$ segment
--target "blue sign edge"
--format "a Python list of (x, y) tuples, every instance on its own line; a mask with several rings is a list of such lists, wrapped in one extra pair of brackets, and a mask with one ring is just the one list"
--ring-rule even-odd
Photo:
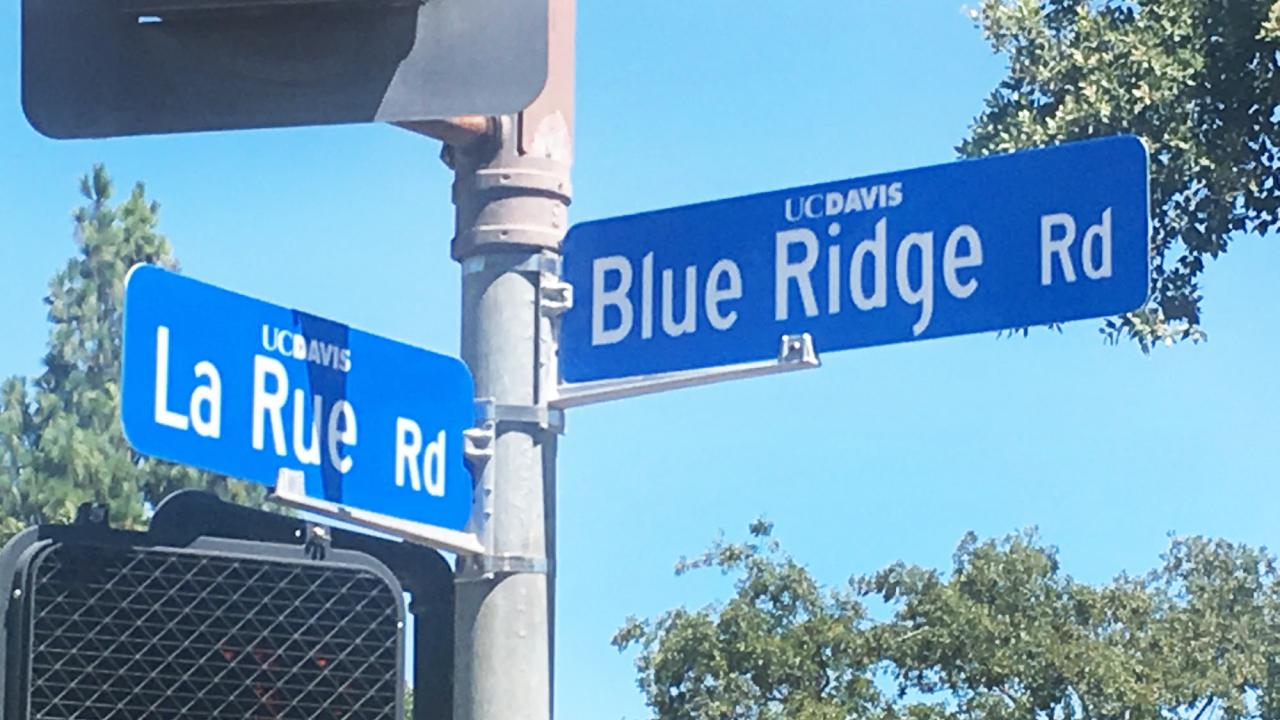
[[(891, 178), (904, 173), (916, 172), (1003, 159), (1015, 155), (1036, 154), (1055, 151), (1067, 146), (1076, 146), (1097, 144), (1136, 145), (1143, 159), (1145, 188), (1147, 197), (1148, 259), (1151, 257), (1151, 231), (1150, 154), (1145, 141), (1139, 136), (1132, 134), (1119, 134), (1104, 137), (1062, 142), (1052, 145), (1012, 151), (972, 158), (962, 158), (952, 161), (852, 177), (840, 178), (797, 186), (784, 187), (725, 198), (721, 198), (583, 221), (573, 225), (566, 234), (565, 241), (579, 228), (625, 221), (676, 211), (684, 211), (761, 198), (780, 193), (801, 193), (814, 190), (838, 183), (854, 182), (865, 183)], [(1151, 269), (1148, 265), (1148, 286), (1150, 282)]]

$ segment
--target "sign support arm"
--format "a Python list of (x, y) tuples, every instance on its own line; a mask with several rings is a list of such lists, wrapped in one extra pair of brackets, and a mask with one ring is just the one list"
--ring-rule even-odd
[(724, 381), (757, 377), (820, 367), (821, 363), (814, 347), (813, 338), (807, 333), (797, 335), (785, 335), (781, 338), (779, 356), (771, 360), (740, 363), (717, 367), (587, 382), (562, 384), (556, 399), (550, 404), (554, 408), (562, 409)]

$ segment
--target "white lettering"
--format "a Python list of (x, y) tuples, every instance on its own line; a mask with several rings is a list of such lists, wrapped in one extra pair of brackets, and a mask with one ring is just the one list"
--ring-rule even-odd
[(887, 207), (896, 207), (902, 203), (903, 199), (902, 186), (902, 182), (896, 182), (888, 185), (887, 202)]
[(421, 481), (420, 468), (417, 462), (417, 457), (421, 449), (422, 437), (421, 430), (417, 422), (399, 416), (396, 421), (396, 442), (395, 483), (397, 487), (405, 487), (405, 473), (407, 469), (410, 487), (415, 490), (421, 490)]
[[(945, 244), (943, 262), (943, 275), (945, 284), (949, 293), (958, 299), (965, 299), (971, 296), (978, 286), (978, 278), (972, 277), (961, 283), (957, 275), (958, 270), (980, 266), (983, 261), (983, 254), (981, 240), (976, 230), (971, 225), (961, 225), (952, 232)], [(957, 255), (958, 246), (962, 240), (966, 243), (967, 250), (964, 255)]]
[(328, 418), (328, 454), (331, 465), (340, 472), (344, 474), (350, 471), (353, 465), (353, 459), (349, 456), (342, 456), (340, 444), (350, 447), (355, 445), (357, 441), (357, 425), (354, 409), (346, 400), (337, 400), (331, 409)]
[(653, 252), (646, 254), (642, 260), (641, 337), (646, 340), (653, 337)]
[[(739, 266), (730, 259), (721, 259), (714, 264), (709, 273), (704, 294), (706, 314), (710, 325), (717, 330), (727, 330), (734, 325), (738, 316), (737, 311), (731, 310), (727, 313), (722, 312), (719, 306), (721, 302), (740, 299), (743, 294), (741, 272)], [(722, 287), (721, 278), (727, 279), (728, 283), (727, 287)]]
[[(1069, 249), (1075, 239), (1076, 231), (1076, 223), (1070, 215), (1063, 213), (1041, 216), (1041, 282), (1045, 287), (1053, 282), (1052, 256), (1056, 253), (1066, 282), (1070, 283), (1076, 280), (1073, 263), (1069, 254)], [(1061, 228), (1065, 231), (1062, 237), (1054, 238), (1054, 228)]]
[(183, 431), (188, 430), (188, 418), (182, 414), (169, 410), (167, 402), (168, 396), (169, 330), (167, 326), (159, 325), (156, 331), (156, 358), (154, 408), (154, 419), (159, 424)]
[(859, 192), (863, 207), (869, 210), (875, 208), (876, 206), (878, 194), (878, 188), (874, 187), (869, 188), (861, 188)]
[[(287, 399), (288, 385), (286, 372), (283, 364), (273, 358), (255, 354), (254, 365), (252, 409), (252, 443), (255, 450), (264, 450), (264, 435), (266, 420), (270, 420), (272, 427), (273, 451), (282, 458), (286, 454), (285, 437), (281, 413)], [(275, 389), (269, 393), (265, 387), (268, 375), (274, 379)]]
[(216, 367), (210, 361), (201, 361), (195, 365), (195, 377), (206, 380), (207, 384), (198, 385), (191, 395), (189, 410), (192, 426), (198, 435), (215, 439), (220, 438), (221, 416), (221, 386), (220, 375)]
[(304, 417), (306, 408), (305, 393), (300, 389), (294, 389), (293, 426), (292, 437), (294, 454), (301, 463), (311, 465), (320, 465), (320, 418), (323, 412), (323, 397), (317, 394), (313, 396), (311, 431), (309, 443), (304, 440)]
[(789, 222), (797, 222), (803, 218), (801, 212), (794, 211), (793, 202), (794, 198), (788, 197), (785, 203), (784, 213), (786, 218)]
[[(917, 321), (912, 327), (913, 335), (919, 336), (927, 327), (931, 319), (933, 307), (933, 259), (932, 255), (933, 239), (933, 232), (911, 233), (906, 236), (897, 250), (896, 277), (899, 296), (908, 304), (921, 306), (920, 313)], [(912, 287), (909, 274), (910, 254), (913, 248), (919, 250), (921, 271), (918, 286)]]
[[(1108, 208), (1103, 212), (1101, 223), (1091, 226), (1084, 235), (1082, 245), (1082, 267), (1085, 275), (1090, 279), (1099, 279), (1112, 276), (1112, 209)], [(1095, 254), (1094, 245), (1095, 240), (1099, 243), (1099, 260), (1096, 265), (1094, 259)]]
[(434, 441), (428, 443), (424, 454), (422, 471), (424, 480), (424, 488), (428, 494), (437, 497), (443, 497), (445, 492), (445, 432), (441, 430)]
[(841, 265), (840, 260), (841, 248), (839, 244), (834, 244), (828, 247), (828, 265), (827, 272), (828, 279), (827, 296), (828, 302), (827, 313), (833, 315), (838, 314), (841, 309), (841, 294), (840, 287)]
[[(789, 320), (789, 282), (794, 280), (800, 293), (806, 317), (814, 317), (819, 313), (812, 285), (810, 275), (818, 259), (818, 241), (816, 236), (810, 229), (797, 228), (776, 233), (775, 258), (775, 319), (779, 321)], [(789, 249), (792, 244), (802, 244), (805, 251), (803, 259), (796, 263), (789, 262)]]
[[(860, 311), (886, 307), (887, 303), (887, 219), (882, 219), (875, 225), (875, 238), (861, 241), (855, 248), (851, 261), (849, 274), (850, 290), (855, 305)], [(870, 295), (866, 294), (863, 287), (863, 266), (868, 255), (873, 258), (873, 289)]]
[(823, 217), (821, 211), (814, 209), (814, 206), (820, 203), (823, 199), (823, 195), (813, 195), (805, 199), (804, 208), (805, 215), (809, 218), (815, 219)]
[(857, 188), (853, 188), (848, 191), (845, 210), (848, 213), (867, 209), (862, 202), (861, 196)]
[(678, 322), (674, 321), (674, 272), (671, 268), (662, 271), (662, 301), (663, 305), (662, 316), (662, 326), (665, 333), (672, 338), (688, 333), (693, 333), (696, 329), (696, 314), (697, 310), (696, 289), (696, 266), (688, 266), (685, 271), (685, 305), (683, 319)]
[[(593, 260), (592, 301), (592, 345), (604, 345), (617, 343), (625, 338), (632, 328), (634, 311), (631, 301), (627, 296), (632, 284), (632, 268), (626, 258), (621, 256), (610, 256)], [(608, 305), (618, 308), (621, 318), (617, 328), (605, 328), (605, 309)], [(605, 290), (604, 286), (606, 274), (612, 271), (620, 275), (618, 284), (613, 290)]]

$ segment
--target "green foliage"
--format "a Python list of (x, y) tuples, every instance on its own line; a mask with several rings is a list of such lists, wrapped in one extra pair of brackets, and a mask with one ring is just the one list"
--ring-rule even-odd
[[(950, 573), (900, 564), (827, 588), (779, 547), (766, 524), (756, 524), (747, 543), (718, 542), (702, 558), (678, 566), (677, 573), (707, 566), (735, 576), (735, 594), (728, 602), (693, 610), (679, 608), (652, 620), (630, 619), (613, 640), (620, 649), (637, 648), (638, 681), (657, 720), (817, 719), (928, 720), (1067, 720), (1104, 718), (1228, 720), (1280, 718), (1280, 589), (1274, 557), (1264, 550), (1196, 537), (1173, 539), (1160, 567), (1140, 578), (1124, 576), (1097, 586), (1077, 582), (1061, 571), (1055, 551), (1030, 531), (983, 543), (970, 534), (960, 542)], [(873, 619), (866, 603), (872, 603), (884, 619)]]
[(1136, 312), (1107, 321), (1101, 331), (1113, 342), (1129, 336), (1146, 352), (1156, 343), (1202, 339), (1199, 280), (1206, 262), (1226, 251), (1232, 236), (1248, 231), (1265, 234), (1280, 226), (1280, 4), (1274, 0), (986, 0), (972, 13), (995, 51), (1009, 58), (1009, 74), (991, 95), (968, 140), (958, 150), (968, 157), (1130, 131), (1144, 139), (1151, 154), (1153, 285), (1148, 304)]
[(46, 300), (51, 327), (43, 372), (29, 384), (24, 378), (8, 378), (0, 389), (0, 541), (32, 523), (69, 522), (80, 504), (90, 500), (108, 505), (113, 525), (130, 528), (144, 526), (149, 508), (174, 491), (185, 488), (207, 489), (236, 502), (260, 505), (264, 496), (262, 489), (188, 468), (141, 457), (126, 445), (119, 422), (120, 366), (124, 280), (135, 263), (150, 263), (177, 269), (166, 238), (156, 232), (158, 205), (147, 198), (140, 182), (123, 202), (112, 206), (112, 182), (101, 165), (80, 181), (85, 204), (73, 213), (78, 252), (50, 282)]
[(823, 720), (865, 716), (883, 702), (868, 674), (877, 657), (871, 638), (863, 629), (867, 621), (862, 606), (850, 590), (821, 588), (804, 568), (780, 552), (778, 544), (768, 538), (769, 526), (759, 522), (751, 528), (755, 541), (738, 544), (717, 543), (706, 555), (692, 562), (682, 562), (677, 573), (708, 566), (739, 574), (736, 596), (725, 605), (694, 610), (676, 609), (649, 623), (632, 618), (613, 640), (619, 648), (639, 643), (644, 649), (637, 662), (641, 675), (640, 684), (658, 718), (688, 720), (707, 718), (748, 718), (752, 720)]

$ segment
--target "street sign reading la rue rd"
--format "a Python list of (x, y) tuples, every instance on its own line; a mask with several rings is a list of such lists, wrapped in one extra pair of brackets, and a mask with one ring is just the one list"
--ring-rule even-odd
[(761, 194), (575, 225), (564, 241), (564, 273), (579, 300), (564, 318), (561, 352), (562, 378), (571, 383), (713, 367), (776, 357), (782, 335), (810, 333), (819, 352), (1098, 317), (1137, 309), (1146, 300), (1149, 282), (1149, 229), (1147, 153), (1137, 137), (1120, 136), (1013, 154)]
[(463, 461), (463, 431), (475, 425), (473, 380), (467, 367), (459, 360), (365, 333), (335, 322), (243, 296), (151, 266), (135, 266), (126, 282), (121, 420), (127, 440), (138, 452), (274, 487), (281, 470), (301, 472), (307, 497), (450, 530), (461, 530), (470, 519), (473, 480)]

